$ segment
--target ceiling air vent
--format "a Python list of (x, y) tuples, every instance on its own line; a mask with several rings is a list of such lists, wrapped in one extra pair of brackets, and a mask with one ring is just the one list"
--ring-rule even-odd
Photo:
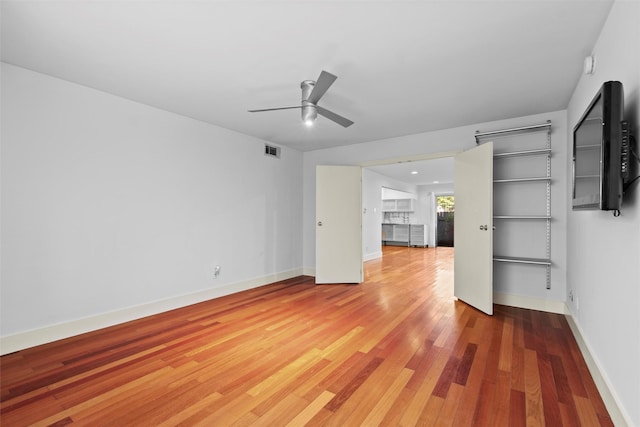
[(265, 143), (265, 155), (274, 157), (279, 158), (280, 156), (280, 147), (278, 147), (267, 145)]

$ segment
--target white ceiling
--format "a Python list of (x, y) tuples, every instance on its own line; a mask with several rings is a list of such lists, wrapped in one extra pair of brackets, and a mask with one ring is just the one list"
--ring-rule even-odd
[[(1, 1), (2, 61), (57, 77), (303, 151), (381, 139), (564, 109), (580, 76), (584, 57), (590, 53), (611, 6), (611, 0), (500, 1), (176, 1), (5, 0)], [(356, 122), (346, 129), (320, 116), (312, 129), (302, 126), (299, 109), (249, 114), (247, 110), (300, 104), (300, 81), (317, 77), (322, 69), (339, 76), (319, 104)]]
[[(440, 158), (410, 162), (396, 163), (384, 165), (366, 167), (369, 169), (380, 174), (390, 177), (398, 181), (415, 185), (442, 184), (454, 183), (454, 161), (453, 157)], [(415, 175), (411, 172), (417, 172)]]

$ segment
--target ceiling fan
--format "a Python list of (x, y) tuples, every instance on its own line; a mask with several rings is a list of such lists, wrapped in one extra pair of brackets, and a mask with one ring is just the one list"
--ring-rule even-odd
[(291, 109), (301, 109), (302, 117), (303, 122), (308, 126), (312, 125), (319, 114), (337, 123), (346, 128), (353, 124), (354, 122), (316, 104), (338, 77), (325, 71), (322, 71), (317, 81), (307, 80), (301, 82), (300, 86), (302, 90), (302, 100), (300, 106), (283, 107), (252, 110), (248, 112), (260, 112)]

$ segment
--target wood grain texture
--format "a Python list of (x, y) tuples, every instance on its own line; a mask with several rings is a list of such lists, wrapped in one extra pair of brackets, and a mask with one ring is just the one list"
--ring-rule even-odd
[(444, 426), (551, 426), (612, 425), (564, 316), (497, 305), (491, 317), (453, 298), (453, 248), (383, 247), (384, 257), (366, 263), (364, 284), (315, 285), (312, 277), (302, 276), (4, 356), (0, 359), (1, 389), (0, 422), (3, 426), (73, 425), (114, 426), (236, 425), (321, 426), (425, 425)]

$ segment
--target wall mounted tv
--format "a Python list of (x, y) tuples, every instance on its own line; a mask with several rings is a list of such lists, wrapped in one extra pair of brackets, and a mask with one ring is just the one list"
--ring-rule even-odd
[(574, 210), (590, 209), (611, 210), (618, 214), (622, 204), (623, 186), (628, 177), (629, 159), (629, 142), (628, 127), (624, 119), (624, 98), (622, 82), (608, 81), (603, 84), (574, 128), (573, 135), (573, 185), (572, 206)]

